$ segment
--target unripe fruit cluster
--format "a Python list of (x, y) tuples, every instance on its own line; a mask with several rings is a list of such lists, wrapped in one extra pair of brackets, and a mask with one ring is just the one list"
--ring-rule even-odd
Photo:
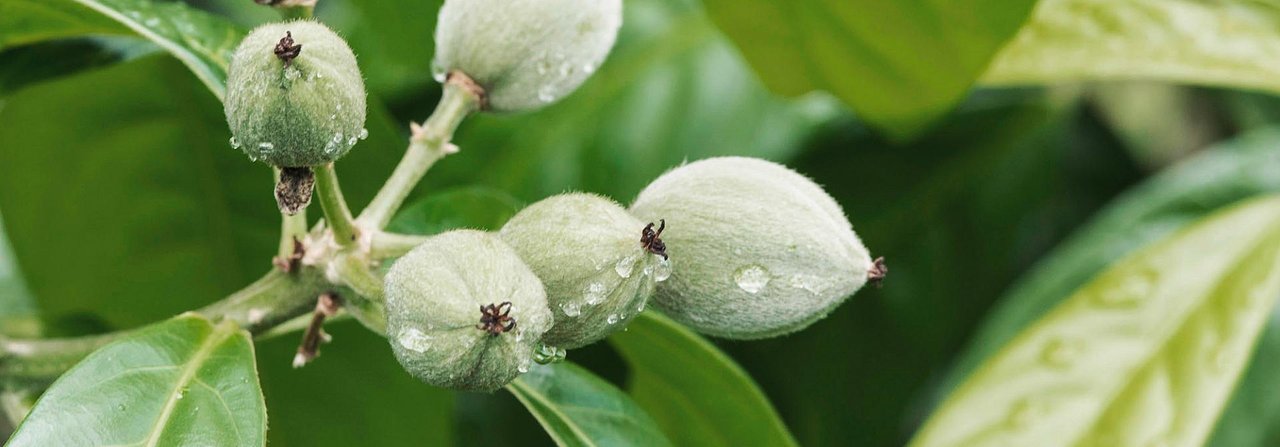
[(522, 210), (496, 234), (459, 230), (435, 236), (397, 262), (386, 277), (389, 333), (396, 356), (411, 373), (429, 383), (463, 390), (494, 390), (528, 369), (532, 354), (549, 345), (574, 349), (603, 339), (643, 311), (650, 297), (662, 312), (703, 333), (731, 339), (757, 339), (797, 331), (817, 321), (869, 281), (884, 276), (883, 264), (872, 260), (838, 205), (816, 183), (778, 164), (757, 159), (726, 157), (695, 162), (669, 171), (647, 187), (628, 210), (606, 197), (573, 192), (545, 199)]

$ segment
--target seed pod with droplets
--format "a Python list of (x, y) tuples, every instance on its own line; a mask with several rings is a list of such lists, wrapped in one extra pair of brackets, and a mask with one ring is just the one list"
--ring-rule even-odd
[(233, 136), (232, 145), (242, 150), (253, 160), (283, 168), (281, 188), (297, 190), (299, 196), (282, 198), (281, 209), (291, 213), (306, 205), (310, 195), (310, 168), (338, 160), (365, 136), (366, 96), (362, 77), (354, 55), (344, 40), (324, 25), (313, 21), (302, 20), (262, 25), (250, 32), (237, 47), (228, 69), (225, 115)]
[(440, 11), (436, 32), (436, 49), (433, 67), (439, 77), (454, 71), (463, 73), (485, 89), (488, 109), (498, 111), (515, 111), (539, 108), (569, 94), (586, 80), (604, 60), (613, 45), (622, 20), (621, 0), (446, 0)]
[(701, 332), (720, 337), (738, 339), (759, 339), (801, 330), (824, 316), (870, 280), (878, 280), (886, 272), (879, 260), (873, 261), (838, 204), (811, 180), (775, 163), (752, 158), (726, 157), (699, 161), (670, 170), (644, 189), (630, 209), (640, 219), (664, 218), (671, 227), (664, 235), (670, 256), (679, 260), (679, 267), (669, 280), (659, 285), (653, 301), (664, 313)]
[(500, 233), (503, 240), (510, 244), (544, 283), (555, 324), (542, 340), (549, 345), (574, 348), (592, 343), (621, 328), (644, 308), (656, 285), (672, 273), (662, 245), (660, 228), (636, 219), (617, 203), (605, 197), (582, 193), (569, 193), (548, 198), (527, 207), (506, 223)]
[(384, 279), (387, 314), (387, 335), (397, 359), (410, 374), (431, 385), (470, 391), (492, 391), (502, 387), (529, 368), (540, 339), (553, 322), (541, 283), (511, 248), (494, 235), (472, 230), (457, 230), (434, 236), (395, 262)]

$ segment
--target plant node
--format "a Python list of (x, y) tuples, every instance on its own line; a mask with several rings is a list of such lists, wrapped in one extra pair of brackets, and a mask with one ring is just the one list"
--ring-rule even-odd
[(283, 167), (280, 172), (280, 177), (276, 186), (276, 199), (281, 212), (288, 215), (294, 215), (307, 206), (310, 202), (315, 181), (315, 177), (312, 169), (307, 167), (297, 168)]

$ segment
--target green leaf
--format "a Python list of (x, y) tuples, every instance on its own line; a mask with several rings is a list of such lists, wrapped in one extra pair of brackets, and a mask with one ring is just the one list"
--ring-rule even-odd
[(1015, 33), (1031, 11), (1034, 0), (995, 1), (991, 0), (938, 1), (934, 0), (885, 1), (871, 0), (800, 0), (785, 2), (766, 0), (704, 0), (711, 15), (734, 41), (762, 79), (775, 90), (792, 96), (819, 89), (829, 91), (851, 106), (861, 118), (900, 140), (915, 135), (960, 102), (999, 48)]
[[(3, 0), (12, 3), (23, 14), (10, 20), (21, 21), (43, 19), (43, 9), (56, 9), (61, 15), (72, 16), (76, 19), (100, 23), (101, 19), (88, 19), (84, 11), (85, 7), (119, 23), (134, 33), (155, 43), (182, 61), (217, 97), (221, 98), (225, 91), (226, 70), (235, 47), (245, 33), (224, 19), (190, 7), (180, 2), (161, 2), (150, 0), (75, 0), (73, 5), (70, 0)], [(78, 27), (63, 26), (55, 37), (67, 37), (101, 33), (101, 29), (85, 25)], [(58, 23), (51, 19), (37, 21), (42, 26), (52, 28)]]
[(534, 365), (531, 370), (506, 387), (535, 416), (549, 435), (561, 446), (662, 446), (671, 444), (651, 418), (624, 393), (586, 370), (570, 363), (559, 363), (551, 365)]
[(214, 325), (199, 316), (188, 314), (140, 330), (94, 352), (60, 378), (38, 401), (6, 446), (103, 445), (265, 445), (266, 411), (257, 378), (252, 341), (247, 333), (231, 322)]
[(4, 335), (16, 337), (33, 337), (38, 336), (40, 331), (39, 322), (36, 316), (36, 306), (19, 270), (15, 260), (2, 224), (0, 224), (0, 335)]
[[(990, 313), (942, 383), (941, 390), (949, 391), (1002, 346), (1099, 272), (1118, 259), (1199, 219), (1222, 207), (1246, 198), (1280, 191), (1280, 180), (1274, 174), (1280, 167), (1280, 159), (1275, 156), (1274, 149), (1280, 142), (1280, 129), (1271, 128), (1253, 132), (1212, 148), (1154, 177), (1117, 199), (1013, 286)], [(1260, 343), (1264, 346), (1251, 366), (1218, 429), (1220, 436), (1244, 437), (1248, 442), (1215, 441), (1214, 446), (1258, 445), (1269, 425), (1253, 421), (1259, 418), (1270, 420), (1273, 427), (1280, 427), (1280, 398), (1270, 390), (1276, 374), (1280, 374), (1280, 361), (1273, 353), (1280, 349), (1280, 321), (1272, 321)]]
[(388, 230), (408, 234), (432, 235), (455, 229), (466, 228), (493, 231), (500, 229), (503, 224), (521, 208), (520, 202), (503, 191), (481, 186), (470, 186), (454, 188), (433, 194), (402, 207), (388, 226)]
[(457, 135), (461, 151), (437, 164), (428, 176), (425, 192), (447, 185), (480, 183), (510, 192), (525, 201), (533, 201), (571, 189), (601, 193), (625, 202), (662, 172), (685, 161), (719, 155), (740, 155), (782, 160), (796, 155), (806, 137), (834, 115), (837, 109), (829, 98), (811, 97), (793, 101), (780, 100), (764, 89), (728, 43), (716, 31), (696, 2), (688, 0), (629, 0), (623, 3), (625, 19), (617, 44), (603, 65), (580, 89), (562, 101), (534, 113), (508, 115), (484, 114), (469, 118)]
[(148, 41), (133, 37), (104, 36), (50, 41), (13, 48), (0, 52), (0, 98), (27, 86), (94, 68), (103, 67), (149, 55), (160, 49)]
[(793, 446), (797, 444), (764, 394), (749, 375), (730, 358), (705, 339), (666, 317), (653, 312), (644, 312), (623, 331), (614, 334), (608, 339), (630, 366), (629, 392), (638, 404), (657, 420), (658, 424), (676, 445), (718, 446), (768, 445), (773, 446)]
[(1247, 361), (1280, 289), (1280, 197), (1255, 200), (1217, 213), (1116, 263), (1002, 348), (944, 402), (914, 439), (912, 445), (1075, 445), (1082, 442), (1100, 445), (1200, 445), (1209, 435)]
[(999, 54), (981, 80), (988, 84), (1041, 84), (1092, 80), (1155, 79), (1203, 85), (1223, 86), (1280, 92), (1280, 11), (1269, 3), (1244, 0), (1227, 0), (1208, 2), (1188, 0), (1043, 0), (1018, 35)]
[(70, 0), (0, 0), (0, 50), (47, 40), (88, 35), (121, 35), (130, 33), (127, 28), (101, 15)]

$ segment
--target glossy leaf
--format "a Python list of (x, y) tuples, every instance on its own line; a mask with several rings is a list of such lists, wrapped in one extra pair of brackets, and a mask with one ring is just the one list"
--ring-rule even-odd
[(1156, 79), (1203, 85), (1223, 86), (1280, 92), (1280, 11), (1268, 3), (1243, 0), (1205, 2), (1192, 0), (1042, 0), (1028, 23), (998, 55), (982, 79), (986, 84), (1038, 84), (1095, 80), (1136, 79)]
[(266, 411), (257, 378), (252, 341), (247, 333), (231, 322), (214, 325), (200, 317), (188, 314), (140, 330), (94, 352), (65, 374), (43, 395), (6, 445), (14, 447), (66, 445), (231, 445), (244, 446), (265, 445)]
[[(950, 391), (982, 362), (1021, 331), (1114, 261), (1201, 218), (1222, 207), (1246, 198), (1280, 191), (1280, 179), (1273, 174), (1280, 169), (1280, 157), (1275, 156), (1274, 149), (1280, 142), (1280, 129), (1262, 129), (1213, 148), (1148, 180), (1112, 203), (1013, 286), (988, 316), (942, 383), (941, 391)], [(1280, 399), (1277, 393), (1270, 392), (1274, 376), (1280, 373), (1280, 362), (1274, 352), (1280, 352), (1280, 322), (1273, 319), (1260, 343), (1264, 348), (1259, 350), (1218, 428), (1218, 436), (1224, 439), (1212, 445), (1230, 446), (1259, 444), (1269, 427), (1280, 427)]]
[(47, 40), (90, 35), (122, 35), (129, 34), (129, 29), (108, 18), (70, 0), (0, 0), (0, 50)]
[(779, 2), (768, 0), (706, 0), (710, 14), (735, 43), (762, 78), (772, 89), (792, 96), (819, 89), (830, 91), (853, 108), (860, 118), (901, 139), (912, 136), (958, 104), (998, 50), (1016, 32), (1029, 13), (1034, 0), (997, 1), (983, 0), (946, 1), (806, 0)]
[(797, 445), (767, 398), (751, 377), (729, 357), (705, 339), (666, 317), (651, 311), (642, 313), (621, 332), (614, 333), (608, 340), (627, 361), (630, 368), (629, 392), (639, 405), (652, 415), (669, 438), (677, 445), (720, 446), (762, 445), (777, 446)]
[(781, 100), (764, 89), (734, 51), (703, 14), (697, 2), (688, 0), (629, 0), (624, 2), (624, 23), (618, 42), (602, 66), (580, 89), (562, 101), (536, 112), (510, 115), (482, 114), (469, 119), (460, 129), (457, 142), (462, 151), (441, 161), (428, 176), (425, 192), (446, 185), (478, 183), (502, 189), (529, 203), (571, 189), (607, 194), (624, 203), (664, 171), (687, 160), (730, 154), (778, 159), (794, 156), (801, 147), (801, 141), (837, 112), (832, 101), (824, 97), (809, 97), (792, 101)]
[(427, 196), (403, 207), (388, 226), (388, 230), (410, 234), (431, 235), (454, 229), (466, 228), (493, 231), (500, 229), (503, 224), (521, 208), (520, 202), (503, 191), (479, 186), (471, 186), (450, 189)]
[(529, 371), (506, 387), (535, 416), (549, 435), (561, 446), (658, 446), (671, 445), (649, 415), (624, 393), (588, 371), (570, 363), (559, 363), (550, 365), (534, 365)]
[(1199, 445), (1208, 437), (1250, 355), (1280, 289), (1280, 197), (1252, 201), (1215, 214), (1116, 263), (1002, 348), (944, 402), (912, 442), (914, 446), (1021, 444), (1052, 445), (1098, 444), (1103, 445)]

